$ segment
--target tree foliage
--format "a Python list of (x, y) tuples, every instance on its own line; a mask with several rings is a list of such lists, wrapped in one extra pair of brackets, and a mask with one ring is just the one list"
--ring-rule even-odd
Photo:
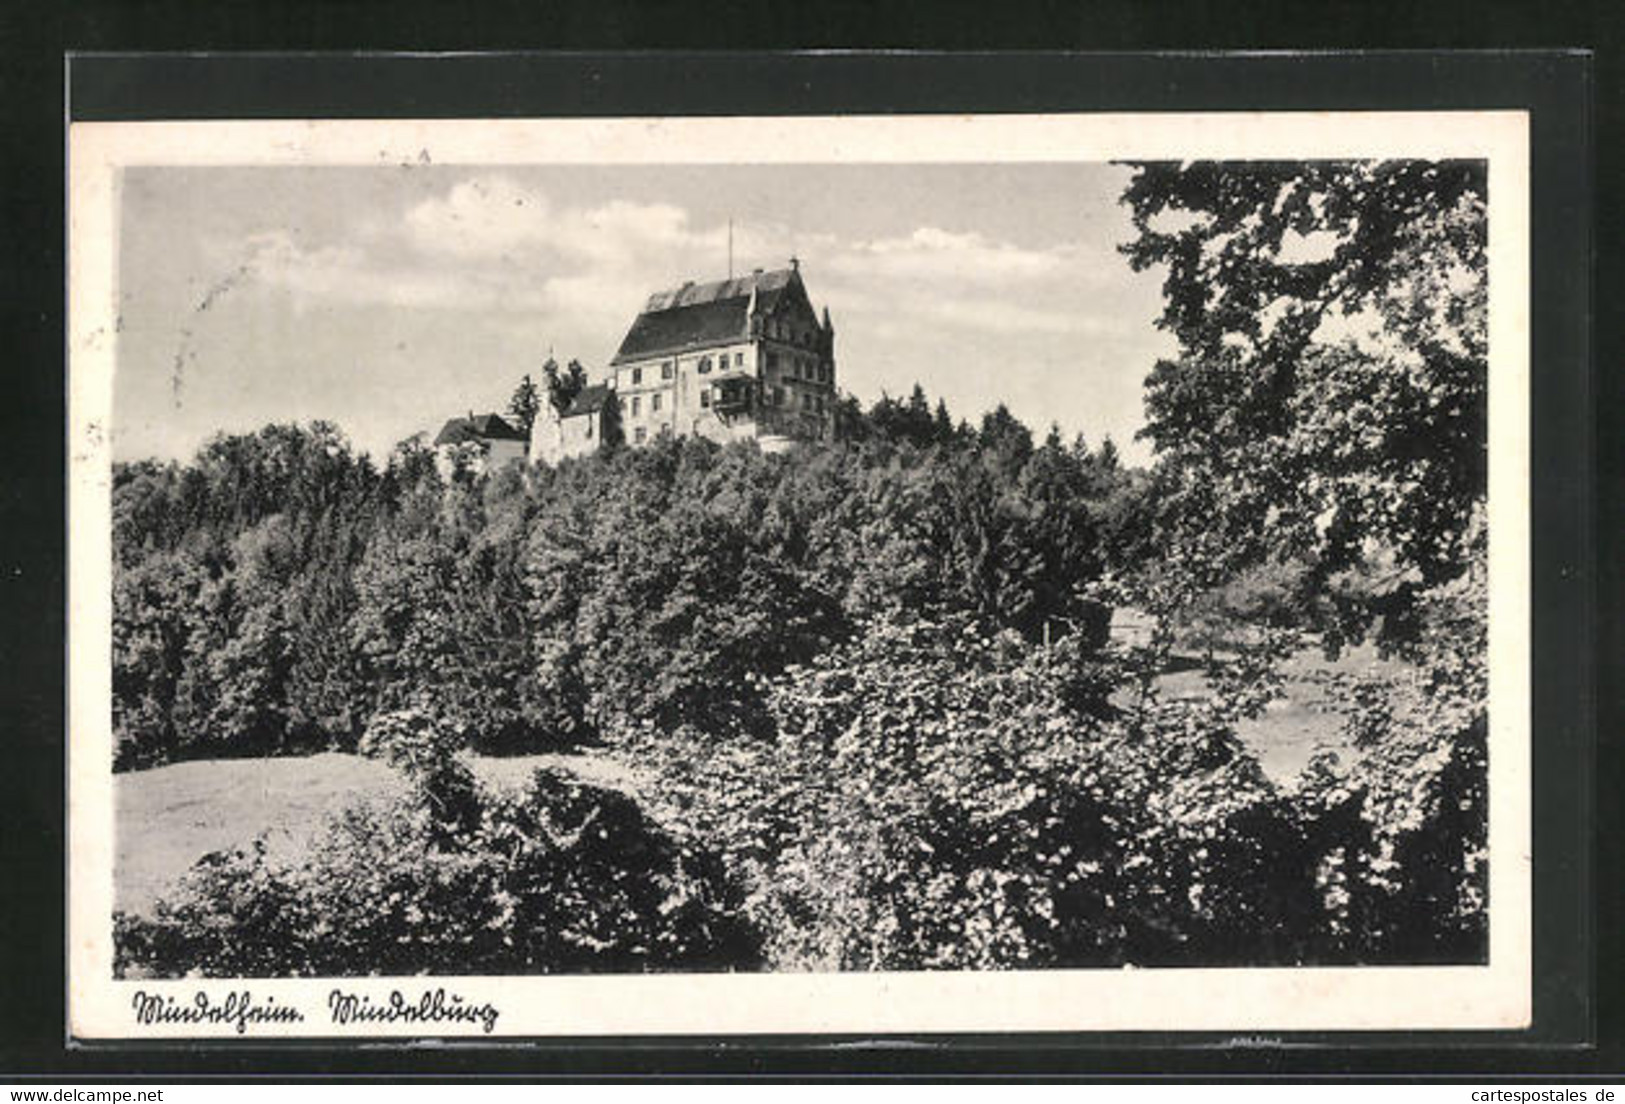
[[(1179, 341), (1178, 358), (1159, 363), (1147, 381), (1147, 431), (1159, 455), (1150, 502), (1151, 555), (1128, 583), (1140, 603), (1164, 616), (1165, 648), (1176, 625), (1233, 637), (1268, 627), (1314, 628), (1333, 649), (1376, 630), (1382, 647), (1405, 660), (1404, 674), (1333, 678), (1329, 688), (1348, 720), (1349, 751), (1314, 762), (1299, 787), (1304, 822), (1322, 827), (1318, 877), (1335, 937), (1354, 954), (1434, 963), (1481, 956), (1486, 945), (1487, 520), (1488, 380), (1485, 167), (1480, 161), (1140, 164), (1125, 194), (1138, 235), (1124, 250), (1135, 268), (1165, 270), (1163, 327)], [(1249, 682), (1272, 678), (1266, 663)]]
[(1379, 573), (1368, 603), (1344, 607), (1355, 631), (1377, 613), (1402, 636), (1418, 593), (1463, 571), (1471, 516), (1485, 495), (1487, 374), (1485, 168), (1481, 162), (1342, 162), (1141, 164), (1125, 193), (1138, 237), (1123, 248), (1135, 269), (1164, 268), (1164, 311), (1159, 324), (1178, 340), (1178, 358), (1159, 363), (1147, 381), (1147, 433), (1162, 460), (1165, 543), (1221, 575), (1270, 558), (1304, 559), (1323, 581), (1350, 569)]
[[(270, 427), (258, 434), (217, 439), (187, 465), (121, 464), (115, 476), (115, 724), (123, 767), (190, 757), (354, 748), (375, 717), (432, 701), (436, 719), (481, 751), (545, 751), (596, 738), (631, 719), (760, 733), (766, 723), (760, 681), (845, 639), (862, 619), (903, 611), (964, 612), (1032, 639), (1080, 632), (1099, 645), (1108, 612), (1079, 588), (1105, 571), (1133, 480), (1079, 445), (1030, 448), (1030, 433), (1004, 411), (988, 434), (920, 440), (888, 421), (884, 399), (856, 442), (768, 457), (751, 446), (678, 439), (635, 450), (611, 449), (561, 464), (442, 479), (421, 439), (401, 442), (378, 472), (328, 427)], [(908, 405), (925, 428), (941, 424), (920, 390)]]
[[(541, 408), (541, 393), (529, 374), (526, 374), (511, 396), (508, 409), (516, 427), (528, 436)], [(549, 386), (553, 386), (550, 379)]]
[(550, 356), (543, 366), (542, 371), (549, 403), (557, 414), (562, 415), (569, 407), (577, 395), (586, 387), (588, 378), (586, 368), (573, 358), (562, 371), (556, 361)]

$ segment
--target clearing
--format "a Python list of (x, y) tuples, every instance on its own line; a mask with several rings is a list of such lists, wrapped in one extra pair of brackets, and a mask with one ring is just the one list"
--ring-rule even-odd
[[(356, 799), (385, 799), (403, 791), (404, 778), (380, 761), (350, 754), (325, 753), (306, 757), (203, 760), (115, 774), (115, 908), (134, 913), (149, 913), (156, 900), (195, 862), (209, 853), (244, 845), (262, 833), (272, 854), (295, 855), (310, 843), (328, 818)], [(591, 784), (631, 791), (635, 782), (621, 765), (602, 756), (553, 754), (505, 758), (472, 758), (475, 773), (494, 788), (518, 789), (541, 767), (559, 768)]]

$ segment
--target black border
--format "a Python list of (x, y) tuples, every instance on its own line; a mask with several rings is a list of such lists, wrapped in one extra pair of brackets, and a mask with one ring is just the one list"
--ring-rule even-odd
[[(1577, 1075), (1622, 1069), (1618, 1012), (1618, 842), (1601, 832), (1609, 876), (1592, 881), (1593, 797), (1614, 774), (1594, 771), (1594, 503), (1590, 328), (1592, 62), (1573, 52), (1268, 56), (1069, 54), (980, 55), (740, 54), (694, 81), (695, 55), (603, 53), (462, 56), (306, 55), (76, 55), (65, 88), (74, 120), (150, 118), (396, 117), (1090, 111), (1522, 108), (1531, 112), (1532, 167), (1535, 749), (1535, 1027), (1531, 1032), (1271, 1036), (1266, 1045), (1213, 1034), (990, 1035), (925, 1038), (555, 1040), (529, 1047), (362, 1050), (348, 1045), (63, 1046), (62, 873), (63, 412), (60, 112), (53, 144), (35, 144), (48, 130), (45, 119), (4, 136), (13, 169), (33, 176), (7, 198), (35, 233), (5, 266), (13, 294), (0, 299), (0, 318), (17, 328), (15, 393), (3, 531), (27, 538), (4, 579), (18, 630), (0, 643), (0, 674), (14, 703), (23, 762), (4, 776), (14, 820), (0, 844), (11, 897), (0, 917), (0, 945), (10, 957), (0, 1075), (53, 1072), (78, 1078), (147, 1074), (172, 1079), (269, 1072), (274, 1076), (614, 1076), (1060, 1075), (1137, 1076), (1177, 1069), (1184, 1077), (1416, 1074)], [(1617, 619), (1601, 630), (1618, 642)], [(1598, 901), (1613, 911), (1599, 924)]]

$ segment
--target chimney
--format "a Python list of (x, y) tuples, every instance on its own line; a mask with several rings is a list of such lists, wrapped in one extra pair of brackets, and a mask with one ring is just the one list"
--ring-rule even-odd
[(799, 258), (795, 256), (790, 256), (790, 265), (793, 272), (799, 272)]

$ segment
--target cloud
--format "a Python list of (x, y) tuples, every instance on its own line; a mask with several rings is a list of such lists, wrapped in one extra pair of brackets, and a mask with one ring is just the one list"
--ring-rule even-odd
[[(615, 200), (596, 205), (562, 206), (541, 190), (502, 174), (481, 174), (396, 213), (375, 212), (340, 242), (303, 246), (285, 231), (257, 234), (235, 244), (253, 279), (307, 302), (365, 304), (412, 310), (527, 313), (563, 333), (619, 332), (649, 293), (685, 278), (706, 279), (705, 257), (718, 276), (727, 250), (727, 226), (696, 226), (687, 210), (672, 204)], [(1098, 284), (1107, 263), (1070, 242), (1041, 249), (925, 225), (898, 236), (853, 240), (778, 224), (737, 227), (733, 248), (743, 268), (794, 241), (807, 257), (814, 295), (848, 313), (895, 323), (1004, 335), (1096, 334), (1117, 328), (1113, 319), (1090, 314), (1079, 290)]]
[[(1044, 248), (1027, 248), (972, 232), (960, 233), (925, 225), (905, 235), (841, 244), (824, 263), (837, 282), (833, 294), (850, 290), (848, 311), (883, 314), (913, 323), (1006, 337), (1014, 335), (1094, 335), (1121, 330), (1121, 321), (1089, 308), (1083, 292), (1100, 286), (1118, 263), (1116, 256), (1097, 255), (1071, 242)], [(875, 287), (886, 287), (885, 296), (874, 296)]]
[(538, 254), (582, 264), (626, 266), (649, 253), (680, 251), (721, 243), (719, 236), (692, 231), (687, 212), (673, 205), (615, 201), (596, 207), (556, 208), (542, 190), (525, 186), (507, 176), (480, 176), (455, 185), (446, 195), (425, 200), (410, 208), (404, 217), (412, 245), (424, 254), (474, 260), (488, 260)]
[(1059, 278), (1076, 265), (1075, 251), (1065, 246), (1047, 250), (1022, 249), (1009, 243), (992, 241), (977, 233), (955, 233), (926, 225), (904, 237), (882, 238), (854, 244), (832, 262), (836, 270), (853, 275), (861, 274), (891, 279), (964, 281), (985, 285)]
[(426, 253), (467, 257), (493, 257), (548, 241), (552, 215), (545, 194), (524, 188), (506, 177), (477, 177), (457, 184), (445, 195), (425, 200), (408, 209), (404, 219), (411, 242)]
[(247, 256), (245, 267), (249, 275), (263, 285), (291, 293), (299, 305), (342, 303), (416, 309), (443, 308), (472, 310), (485, 309), (520, 310), (547, 307), (546, 282), (505, 278), (502, 272), (486, 268), (417, 266), (388, 263), (364, 248), (350, 244), (306, 248), (282, 231), (252, 235), (241, 243)]

